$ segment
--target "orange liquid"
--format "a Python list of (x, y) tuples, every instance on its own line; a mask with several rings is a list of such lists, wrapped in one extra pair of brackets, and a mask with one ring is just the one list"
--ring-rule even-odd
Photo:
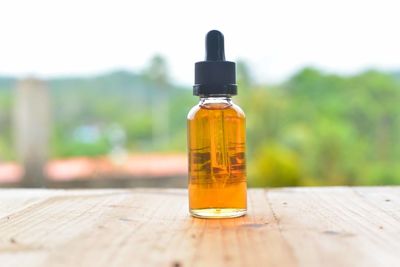
[(245, 116), (242, 110), (237, 106), (229, 102), (224, 103), (215, 103), (201, 104), (193, 108), (189, 114), (188, 119), (189, 176), (189, 206), (191, 214), (197, 217), (213, 217), (217, 218), (226, 217), (237, 217), (245, 214), (247, 202), (246, 191), (247, 187), (246, 182), (245, 139)]

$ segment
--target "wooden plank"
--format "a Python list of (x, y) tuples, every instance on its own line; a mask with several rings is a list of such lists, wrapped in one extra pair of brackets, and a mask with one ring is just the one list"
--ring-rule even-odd
[[(215, 220), (196, 219), (189, 216), (187, 210), (187, 191), (180, 189), (83, 190), (0, 190), (0, 266), (11, 266), (400, 266), (398, 252), (400, 248), (400, 187), (351, 188), (345, 187), (328, 188), (309, 188), (257, 189), (249, 191), (249, 212), (247, 216), (235, 219)], [(5, 202), (9, 207), (3, 208)], [(12, 199), (16, 200), (13, 207)]]
[(56, 194), (62, 192), (53, 190), (51, 191), (42, 189), (42, 190), (36, 189), (38, 190), (24, 190), (22, 195), (22, 190), (4, 189), (1, 190), (0, 201), (0, 218), (6, 216), (10, 213), (26, 208), (28, 206), (41, 201), (47, 197), (52, 196)]

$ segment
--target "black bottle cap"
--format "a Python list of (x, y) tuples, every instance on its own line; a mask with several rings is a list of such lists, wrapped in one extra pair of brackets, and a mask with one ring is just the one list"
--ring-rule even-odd
[(235, 62), (225, 61), (224, 41), (224, 37), (222, 33), (216, 30), (212, 30), (206, 34), (206, 56), (205, 61), (202, 61), (195, 63), (195, 83), (193, 87), (193, 94), (197, 96), (213, 96), (236, 95), (237, 93)]

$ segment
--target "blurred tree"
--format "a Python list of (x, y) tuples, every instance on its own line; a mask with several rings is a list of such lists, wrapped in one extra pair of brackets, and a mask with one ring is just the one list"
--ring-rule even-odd
[(145, 78), (152, 82), (157, 86), (161, 88), (164, 88), (168, 86), (170, 82), (168, 67), (167, 63), (165, 59), (165, 58), (160, 55), (155, 55), (150, 61), (148, 67), (145, 69), (143, 73)]
[(301, 184), (301, 173), (299, 161), (297, 155), (293, 152), (283, 147), (276, 144), (270, 144), (272, 145), (265, 144), (256, 152), (256, 156), (252, 164), (254, 165), (249, 173), (250, 181), (250, 185), (263, 186), (297, 186)]
[(168, 147), (169, 137), (169, 91), (168, 93), (169, 85), (169, 77), (167, 64), (165, 59), (161, 55), (157, 55), (152, 58), (148, 67), (144, 72), (144, 76), (151, 82), (155, 85), (156, 92), (153, 94), (152, 113), (153, 144), (154, 147), (163, 148)]
[(237, 83), (239, 88), (246, 90), (250, 89), (253, 85), (253, 78), (252, 78), (248, 64), (243, 60), (238, 60), (236, 63), (236, 67)]
[[(7, 87), (0, 87), (0, 161), (7, 160), (11, 160), (16, 158), (16, 154), (12, 146), (13, 142), (11, 132), (11, 110), (13, 105), (12, 102), (12, 91)], [(9, 84), (6, 82), (0, 82), (0, 86), (16, 86), (13, 84)], [(10, 80), (7, 77), (5, 80), (6, 81)], [(0, 81), (2, 80), (0, 77)]]

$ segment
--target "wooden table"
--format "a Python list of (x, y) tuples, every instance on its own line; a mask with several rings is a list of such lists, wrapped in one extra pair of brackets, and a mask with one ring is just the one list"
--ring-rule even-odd
[(346, 186), (325, 188), (249, 189), (249, 211), (246, 217), (234, 219), (216, 220), (196, 219), (189, 216), (187, 210), (187, 191), (179, 189), (86, 190), (50, 190), (0, 189), (0, 266), (195, 266), (392, 266), (400, 266), (400, 187), (350, 188)]

